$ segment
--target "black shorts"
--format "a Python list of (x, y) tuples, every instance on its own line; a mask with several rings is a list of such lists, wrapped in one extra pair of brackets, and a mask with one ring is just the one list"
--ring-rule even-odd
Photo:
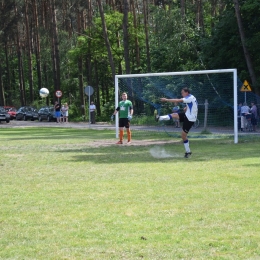
[(188, 133), (190, 130), (194, 123), (194, 122), (189, 121), (185, 114), (186, 113), (178, 113), (180, 122), (183, 122), (183, 126), (182, 128), (185, 133)]
[(130, 123), (128, 119), (129, 118), (119, 118), (119, 127), (123, 127), (128, 128), (130, 127)]

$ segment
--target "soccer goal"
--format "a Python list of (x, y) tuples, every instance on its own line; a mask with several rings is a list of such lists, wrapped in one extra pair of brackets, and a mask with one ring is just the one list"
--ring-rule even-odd
[[(187, 71), (183, 72), (154, 73), (140, 74), (115, 75), (115, 105), (117, 108), (122, 93), (125, 92), (128, 94), (128, 99), (132, 101), (134, 110), (134, 116), (131, 122), (131, 127), (134, 131), (153, 131), (158, 132), (158, 123), (155, 122), (155, 114), (167, 114), (172, 113), (174, 105), (178, 107), (180, 111), (183, 109), (182, 104), (164, 103), (160, 102), (160, 97), (173, 98), (181, 98), (181, 89), (186, 86), (190, 88), (191, 92), (197, 99), (199, 106), (198, 121), (195, 128), (192, 129), (191, 133), (212, 133), (216, 135), (227, 135), (234, 136), (234, 143), (238, 143), (238, 130), (237, 93), (238, 89), (237, 82), (237, 69), (222, 69), (218, 70)], [(166, 133), (170, 134), (180, 132), (174, 121), (168, 121), (163, 127)], [(116, 120), (116, 135), (118, 138), (118, 120)]]

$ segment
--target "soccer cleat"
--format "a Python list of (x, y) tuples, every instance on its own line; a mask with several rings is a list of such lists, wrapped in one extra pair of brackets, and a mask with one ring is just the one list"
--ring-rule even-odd
[(157, 123), (159, 121), (159, 117), (161, 116), (157, 115), (156, 115), (155, 119)]
[(128, 140), (127, 145), (131, 144), (131, 141), (129, 141)]
[(115, 144), (123, 144), (123, 142), (121, 141), (119, 141)]
[(192, 153), (190, 152), (186, 152), (184, 156), (184, 158), (189, 158)]

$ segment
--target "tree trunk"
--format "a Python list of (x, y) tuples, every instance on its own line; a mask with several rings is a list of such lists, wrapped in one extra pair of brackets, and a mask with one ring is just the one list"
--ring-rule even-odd
[(61, 87), (60, 82), (60, 66), (59, 47), (58, 38), (57, 21), (55, 5), (55, 0), (52, 0), (51, 4), (52, 22), (52, 42), (53, 60), (53, 69), (54, 86), (55, 90), (60, 90)]
[[(79, 86), (79, 90), (81, 105), (82, 117), (85, 122), (86, 119), (86, 115), (85, 100), (84, 85), (83, 68), (83, 60), (81, 55), (78, 59), (78, 72)], [(80, 11), (80, 7), (78, 4), (77, 9), (77, 29), (79, 33), (82, 33), (83, 31), (83, 26), (84, 26), (82, 22), (82, 11)]]
[(0, 63), (0, 106), (4, 106), (6, 105), (5, 101), (4, 88), (2, 77), (2, 67)]
[[(39, 28), (38, 15), (38, 11), (37, 7), (36, 0), (32, 0), (33, 13), (34, 27), (35, 46), (36, 67), (37, 70), (38, 88), (39, 91), (42, 87), (42, 75), (41, 56), (41, 52), (40, 41)], [(44, 86), (48, 88), (48, 86), (46, 85)], [(42, 16), (44, 16), (43, 13)]]
[(103, 33), (107, 50), (108, 54), (109, 62), (111, 67), (113, 82), (115, 81), (115, 67), (112, 53), (111, 48), (111, 47), (108, 35), (106, 23), (104, 14), (103, 7), (101, 1), (102, 0), (97, 0), (99, 8), (99, 10), (102, 22)]
[(33, 77), (32, 60), (32, 45), (31, 41), (29, 25), (28, 2), (29, 1), (25, 0), (25, 18), (26, 32), (26, 36), (28, 52), (28, 74), (29, 86), (30, 100), (31, 104), (34, 100), (34, 96), (33, 81)]
[(186, 14), (185, 9), (185, 0), (180, 0), (181, 11), (181, 15), (183, 22), (185, 19), (185, 12)]
[(22, 106), (26, 105), (25, 90), (24, 86), (23, 71), (22, 57), (21, 52), (20, 40), (19, 31), (19, 22), (17, 8), (15, 5), (15, 13), (17, 17), (17, 22), (16, 27), (17, 25), (16, 31), (16, 35), (17, 53), (18, 66), (19, 82), (20, 98), (20, 102)]
[(203, 8), (203, 4), (202, 0), (197, 0), (196, 3), (196, 24), (198, 29), (201, 30), (202, 33), (204, 33), (204, 23)]
[(82, 57), (79, 57), (78, 62), (78, 71), (79, 87), (80, 96), (81, 106), (82, 116), (84, 121), (86, 120), (86, 116), (85, 101), (84, 91), (83, 86), (84, 88), (83, 84), (84, 86), (83, 79), (83, 64)]
[(128, 27), (128, 17), (129, 7), (128, 0), (124, 0), (123, 3), (124, 4), (123, 9), (123, 38), (124, 50), (124, 54), (125, 64), (126, 74), (130, 74), (131, 72), (130, 67), (129, 50), (129, 44)]
[(97, 62), (95, 58), (94, 62), (95, 78), (96, 91), (97, 103), (96, 101), (97, 107), (97, 113), (100, 117), (101, 114), (100, 103), (100, 95), (99, 82), (98, 71)]
[(247, 66), (250, 76), (252, 82), (252, 86), (256, 89), (258, 87), (257, 78), (253, 67), (253, 63), (248, 49), (246, 45), (246, 39), (244, 29), (242, 22), (242, 18), (241, 17), (239, 4), (238, 0), (232, 0), (234, 1), (235, 11), (236, 14), (238, 27), (242, 45)]
[(5, 37), (5, 58), (6, 74), (6, 81), (7, 83), (5, 88), (6, 94), (6, 98), (7, 102), (11, 104), (11, 93), (12, 87), (10, 74), (10, 70), (9, 59), (7, 43), (7, 37)]
[(151, 68), (150, 53), (149, 41), (148, 24), (148, 13), (147, 9), (148, 7), (147, 0), (143, 0), (143, 5), (144, 21), (145, 36), (146, 48), (147, 64), (147, 71), (150, 72), (151, 72)]
[[(138, 38), (136, 35), (135, 40), (135, 50), (136, 66), (139, 73), (140, 71), (140, 64), (141, 66), (140, 61), (140, 50)], [(136, 13), (135, 2), (134, 0), (130, 2), (132, 2), (132, 8), (133, 18), (134, 26), (135, 30), (137, 30), (137, 26), (138, 28)]]

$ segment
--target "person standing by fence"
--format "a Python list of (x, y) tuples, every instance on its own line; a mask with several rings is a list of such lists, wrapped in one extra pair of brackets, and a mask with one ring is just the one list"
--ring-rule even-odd
[(246, 102), (244, 102), (242, 107), (241, 108), (241, 131), (244, 131), (244, 129), (247, 125), (247, 120), (246, 116), (249, 114), (250, 110), (250, 108), (248, 107)]
[(90, 111), (90, 120), (91, 124), (95, 124), (96, 123), (95, 120), (96, 107), (93, 101), (92, 101), (89, 107)]
[(258, 117), (257, 108), (254, 102), (251, 102), (251, 110), (250, 108), (251, 116), (251, 122), (253, 129), (253, 131), (256, 131), (257, 121)]

